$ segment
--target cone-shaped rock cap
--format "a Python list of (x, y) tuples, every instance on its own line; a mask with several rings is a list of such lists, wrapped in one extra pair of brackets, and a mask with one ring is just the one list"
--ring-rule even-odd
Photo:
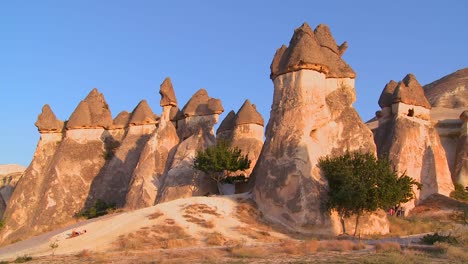
[(155, 118), (155, 116), (153, 112), (149, 106), (146, 100), (142, 100), (136, 107), (132, 112), (129, 123), (130, 126), (143, 125), (152, 124), (156, 124), (157, 122)]
[(187, 103), (182, 110), (182, 112), (185, 117), (192, 116), (200, 116), (216, 114), (221, 114), (224, 110), (221, 101), (218, 99), (210, 98), (206, 90), (204, 89), (200, 89), (195, 93)]
[(113, 121), (113, 128), (118, 129), (128, 127), (128, 125), (130, 118), (131, 114), (127, 111), (123, 111), (119, 113)]
[(395, 90), (393, 97), (393, 103), (397, 103), (401, 102), (410, 105), (421, 106), (431, 110), (431, 106), (430, 104), (425, 96), (424, 91), (422, 87), (419, 83), (416, 78), (413, 74), (408, 74), (402, 81), (398, 83), (398, 85)]
[(165, 106), (177, 106), (177, 101), (170, 78), (168, 77), (167, 77), (160, 86), (159, 94), (161, 95), (160, 106), (164, 107)]
[(398, 84), (396, 81), (392, 80), (391, 81), (387, 83), (382, 92), (379, 99), (378, 103), (381, 108), (388, 107), (389, 107), (392, 105), (393, 101), (393, 95)]
[(41, 114), (39, 114), (36, 123), (35, 121), (35, 126), (38, 128), (39, 132), (61, 132), (64, 124), (63, 121), (58, 120), (52, 110), (48, 104), (47, 104), (43, 106)]
[(236, 116), (235, 125), (250, 124), (257, 124), (263, 126), (264, 126), (264, 119), (256, 109), (255, 105), (251, 104), (249, 100), (247, 99), (239, 110)]
[(305, 69), (313, 70), (324, 73), (329, 78), (355, 78), (356, 74), (340, 57), (348, 45), (345, 43), (338, 47), (329, 29), (326, 25), (320, 25), (313, 31), (306, 22), (303, 25), (295, 30), (288, 47), (282, 47), (278, 49), (273, 59), (271, 66), (271, 78), (274, 79), (279, 75), (294, 71)]
[(468, 110), (466, 110), (462, 112), (460, 116), (460, 119), (464, 121), (465, 122), (467, 122), (468, 120)]
[(108, 106), (103, 96), (95, 87), (88, 95), (85, 99), (81, 101), (75, 110), (72, 114), (66, 126), (67, 129), (84, 128), (96, 128), (100, 127), (107, 128), (111, 127), (113, 123), (112, 117)]
[(218, 134), (225, 131), (232, 130), (234, 129), (236, 116), (235, 112), (232, 109), (223, 120), (218, 128), (216, 132), (216, 134)]

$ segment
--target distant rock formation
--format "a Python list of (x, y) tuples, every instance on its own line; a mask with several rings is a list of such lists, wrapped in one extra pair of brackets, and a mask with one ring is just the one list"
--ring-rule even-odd
[(219, 140), (226, 140), (231, 141), (232, 139), (232, 135), (234, 128), (235, 124), (236, 114), (232, 109), (223, 120), (219, 126), (216, 132), (216, 139)]
[[(422, 87), (413, 74), (409, 74), (395, 86), (394, 80), (386, 85), (379, 100), (379, 104), (382, 108), (378, 121), (378, 127), (375, 131), (375, 140), (379, 156), (388, 155), (397, 170), (401, 173), (405, 173), (424, 185), (421, 191), (415, 189), (416, 200), (408, 203), (405, 208), (409, 210), (420, 201), (435, 193), (448, 196), (453, 189), (451, 178), (444, 150), (436, 130), (430, 121), (430, 111), (431, 107), (424, 95)], [(393, 90), (391, 105), (389, 98)]]
[(205, 89), (201, 89), (194, 94), (181, 111), (183, 117), (177, 121), (177, 133), (182, 141), (177, 147), (170, 169), (163, 176), (163, 182), (159, 190), (156, 200), (157, 203), (193, 196), (217, 193), (217, 187), (214, 181), (210, 179), (204, 174), (193, 169), (192, 162), (197, 150), (205, 149), (207, 147), (215, 144), (214, 125), (218, 122), (219, 116), (224, 110), (220, 100), (209, 97)]
[(460, 118), (463, 122), (460, 135), (457, 146), (456, 153), (456, 160), (454, 174), (454, 182), (461, 185), (466, 188), (468, 185), (468, 110), (465, 110), (460, 116)]
[(67, 129), (94, 128), (110, 128), (113, 122), (111, 114), (108, 106), (102, 94), (98, 92), (98, 91), (95, 87), (82, 102), (80, 102), (78, 106), (70, 117), (66, 125)]
[(166, 78), (160, 87), (160, 91), (161, 99), (160, 104), (163, 110), (158, 128), (154, 132), (146, 144), (141, 154), (135, 170), (132, 175), (132, 179), (126, 199), (126, 207), (132, 209), (136, 209), (154, 205), (156, 202), (156, 197), (162, 183), (162, 176), (167, 170), (172, 161), (176, 147), (179, 142), (176, 129), (170, 119), (172, 109), (177, 109), (177, 102), (170, 78)]
[(6, 208), (12, 194), (15, 188), (17, 183), (22, 176), (26, 168), (23, 166), (15, 164), (5, 164), (0, 166), (0, 219), (2, 219)]
[[(314, 33), (307, 24), (303, 24), (300, 28), (296, 29), (288, 47), (283, 46), (276, 52), (271, 67), (271, 75), (274, 85), (274, 95), (268, 124), (266, 130), (266, 140), (251, 177), (255, 179), (253, 193), (259, 208), (267, 218), (284, 224), (295, 230), (315, 233), (334, 234), (342, 232), (336, 215), (329, 216), (321, 211), (321, 207), (326, 198), (327, 182), (317, 165), (320, 158), (329, 155), (336, 156), (348, 151), (376, 151), (371, 132), (364, 124), (352, 106), (355, 100), (354, 79), (356, 73), (340, 58), (347, 44), (337, 46), (328, 28), (324, 25), (318, 26)], [(375, 216), (377, 220), (370, 226), (361, 228), (361, 233), (385, 233), (389, 231), (385, 216), (379, 217)]]
[(468, 68), (464, 68), (448, 75), (443, 77), (442, 78), (424, 86), (424, 92), (428, 100), (433, 107), (454, 108), (468, 108)]

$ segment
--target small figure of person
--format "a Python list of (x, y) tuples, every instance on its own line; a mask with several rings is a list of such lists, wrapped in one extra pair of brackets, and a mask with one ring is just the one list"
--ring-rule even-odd
[(390, 208), (389, 212), (390, 216), (393, 216), (394, 212), (394, 209), (392, 208)]

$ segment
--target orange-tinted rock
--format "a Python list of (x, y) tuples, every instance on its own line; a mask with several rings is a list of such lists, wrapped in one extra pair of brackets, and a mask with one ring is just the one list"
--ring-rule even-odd
[(113, 122), (111, 114), (108, 106), (103, 96), (95, 87), (82, 102), (81, 101), (75, 110), (70, 117), (66, 125), (66, 129), (89, 128), (107, 128), (111, 127)]
[(235, 124), (235, 125), (248, 124), (257, 124), (261, 126), (264, 126), (264, 122), (263, 118), (260, 114), (256, 109), (255, 105), (251, 104), (249, 100), (246, 100), (236, 115)]
[(431, 83), (424, 86), (424, 91), (426, 96), (433, 107), (455, 108), (468, 107), (468, 68), (464, 68), (459, 70)]
[(182, 111), (185, 117), (192, 116), (200, 116), (216, 114), (221, 114), (224, 110), (221, 103), (220, 99), (215, 99), (210, 97), (205, 89), (200, 89), (193, 95), (184, 107)]
[(113, 121), (113, 128), (119, 129), (123, 128), (128, 127), (128, 125), (131, 115), (128, 111), (123, 111), (119, 113)]
[(218, 128), (216, 132), (216, 136), (217, 140), (230, 140), (235, 125), (236, 115), (235, 113), (232, 109), (223, 120)]
[(409, 105), (422, 106), (430, 110), (431, 106), (425, 96), (424, 91), (422, 87), (419, 83), (416, 78), (413, 74), (408, 74), (402, 81), (398, 83), (397, 87), (395, 89), (393, 97), (393, 103), (397, 103), (401, 102)]
[(63, 128), (64, 124), (63, 121), (58, 120), (48, 104), (47, 104), (43, 106), (41, 114), (39, 115), (37, 120), (35, 124), (38, 129), (40, 133), (47, 132), (61, 132)]
[(149, 106), (146, 100), (142, 100), (136, 107), (133, 111), (130, 118), (129, 125), (132, 126), (141, 125), (154, 124), (158, 123), (153, 112)]
[(173, 87), (171, 80), (168, 76), (160, 86), (160, 88), (159, 92), (161, 96), (160, 105), (163, 106), (173, 106), (177, 107), (177, 101)]
[(387, 107), (391, 107), (391, 106), (393, 103), (393, 95), (397, 86), (398, 86), (398, 83), (393, 80), (391, 80), (391, 81), (387, 83), (382, 92), (379, 99), (378, 103), (381, 108)]

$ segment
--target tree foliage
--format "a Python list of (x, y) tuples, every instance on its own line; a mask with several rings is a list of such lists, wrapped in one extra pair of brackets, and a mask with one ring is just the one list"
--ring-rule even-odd
[(198, 150), (195, 158), (193, 161), (193, 167), (196, 169), (206, 173), (214, 180), (218, 183), (225, 181), (230, 182), (226, 179), (234, 172), (239, 171), (244, 171), (250, 167), (251, 161), (249, 160), (247, 155), (242, 155), (241, 151), (238, 147), (231, 148), (228, 141), (219, 141), (216, 145), (208, 147), (204, 150)]
[(344, 155), (333, 158), (329, 156), (319, 159), (319, 165), (328, 181), (329, 186), (328, 199), (325, 206), (328, 211), (335, 209), (340, 215), (344, 234), (346, 231), (344, 225), (344, 217), (349, 217), (356, 214), (356, 225), (354, 235), (356, 234), (360, 216), (365, 212), (371, 212), (380, 208), (385, 210), (409, 201), (414, 198), (413, 185), (421, 189), (421, 184), (416, 181), (404, 173), (399, 176), (397, 171), (393, 169), (390, 160), (387, 158), (378, 159), (371, 153), (347, 152)]

